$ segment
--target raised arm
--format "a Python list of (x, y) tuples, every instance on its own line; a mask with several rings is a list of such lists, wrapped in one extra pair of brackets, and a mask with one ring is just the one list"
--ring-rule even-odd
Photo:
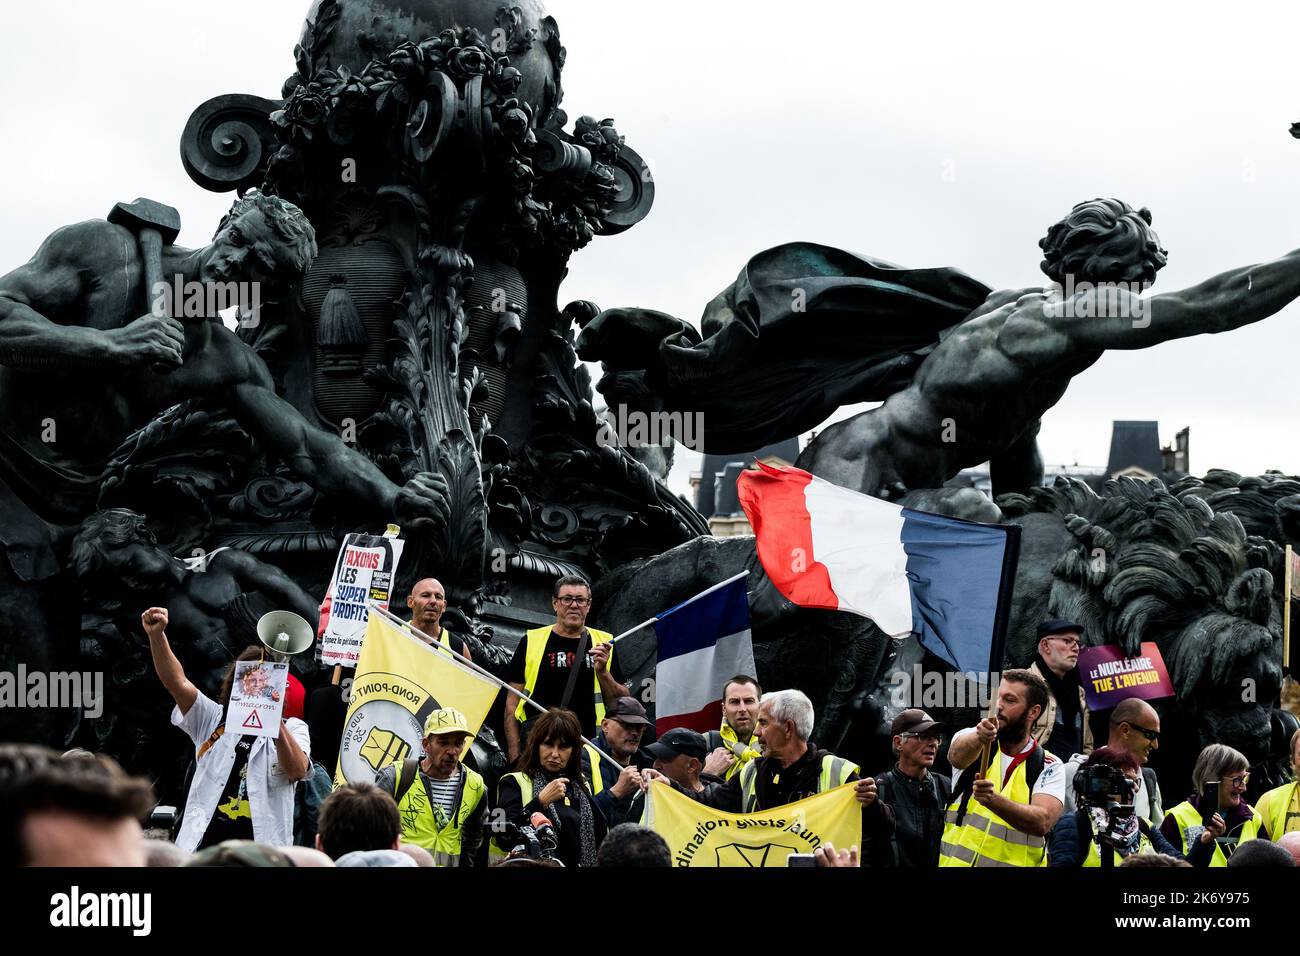
[(153, 607), (142, 613), (142, 624), (150, 643), (151, 654), (156, 673), (183, 716), (187, 714), (197, 699), (199, 691), (187, 678), (181, 664), (172, 651), (164, 630), (169, 620), (167, 608)]
[(1270, 317), (1300, 296), (1300, 249), (1273, 261), (1227, 271), (1185, 290), (1140, 298), (1128, 291), (1111, 297), (1109, 291), (1094, 293), (1100, 309), (1093, 309), (1093, 317), (1066, 318), (1065, 332), (1077, 345), (1092, 349), (1137, 349), (1192, 335), (1229, 331)]
[(104, 221), (91, 221), (64, 227), (50, 236), (29, 262), (0, 279), (0, 364), (22, 369), (47, 369), (110, 368), (148, 362), (180, 364), (183, 335), (177, 322), (147, 315), (122, 328), (99, 329), (85, 326), (85, 297), (89, 279), (99, 270), (121, 269), (121, 262), (95, 262), (96, 251), (106, 260), (113, 260), (112, 245), (122, 241), (115, 228)]

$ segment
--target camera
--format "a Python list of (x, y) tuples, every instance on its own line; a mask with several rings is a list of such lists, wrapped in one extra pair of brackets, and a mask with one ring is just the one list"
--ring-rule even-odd
[(1134, 828), (1134, 798), (1139, 783), (1115, 767), (1099, 764), (1082, 766), (1075, 775), (1074, 785), (1079, 805), (1087, 810), (1100, 810), (1105, 812), (1106, 826), (1095, 831), (1095, 839), (1101, 852), (1102, 866), (1112, 866), (1114, 858), (1110, 851), (1129, 842)]
[(506, 823), (502, 826), (500, 835), (497, 839), (500, 846), (510, 848), (506, 860), (525, 858), (537, 860), (555, 860), (555, 854), (558, 844), (558, 839), (554, 829), (549, 823), (541, 826), (531, 824), (519, 825)]
[(1090, 808), (1109, 809), (1113, 806), (1120, 806), (1111, 798), (1117, 794), (1126, 797), (1131, 808), (1132, 799), (1137, 790), (1137, 781), (1131, 778), (1115, 767), (1104, 765), (1083, 765), (1076, 774), (1074, 784), (1080, 803)]

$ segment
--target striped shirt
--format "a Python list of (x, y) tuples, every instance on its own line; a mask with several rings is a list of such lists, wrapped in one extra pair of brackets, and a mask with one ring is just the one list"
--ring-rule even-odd
[(431, 802), (436, 807), (440, 808), (449, 820), (453, 816), (456, 808), (456, 798), (464, 771), (463, 767), (458, 766), (456, 772), (445, 780), (439, 780), (426, 776), (421, 770), (419, 775), (424, 783)]

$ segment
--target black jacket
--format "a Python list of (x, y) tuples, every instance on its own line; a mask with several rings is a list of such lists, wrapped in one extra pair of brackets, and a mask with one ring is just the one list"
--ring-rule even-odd
[(880, 801), (892, 808), (896, 828), (892, 840), (892, 865), (907, 867), (937, 867), (945, 821), (945, 810), (951, 798), (951, 780), (943, 775), (929, 771), (923, 781), (904, 775), (896, 765), (876, 778)]

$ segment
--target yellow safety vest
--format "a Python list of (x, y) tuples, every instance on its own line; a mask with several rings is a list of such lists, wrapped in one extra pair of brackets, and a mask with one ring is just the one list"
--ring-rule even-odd
[[(525, 669), (524, 690), (531, 696), (536, 685), (546, 646), (552, 627), (548, 626), (528, 630), (525, 635)], [(593, 673), (594, 701), (597, 725), (604, 719), (605, 709), (603, 695), (597, 674)], [(591, 628), (587, 628), (593, 646), (611, 641), (614, 637), (611, 633)], [(515, 713), (516, 719), (522, 724), (527, 718), (524, 702), (521, 697)], [(611, 647), (610, 666), (613, 660), (613, 651)], [(583, 662), (575, 662), (580, 668)]]
[[(417, 768), (416, 778), (398, 803), (402, 824), (404, 841), (423, 847), (433, 855), (436, 867), (457, 867), (460, 861), (464, 822), (481, 807), (486, 790), (484, 780), (475, 770), (461, 765), (466, 776), (462, 790), (460, 804), (452, 818), (440, 826), (439, 819), (441, 811), (431, 803)], [(400, 784), (400, 763), (394, 784), (394, 795)]]
[[(1189, 853), (1189, 845), (1186, 837), (1188, 828), (1202, 826), (1201, 812), (1187, 800), (1166, 812), (1166, 818), (1173, 817), (1177, 823), (1183, 852), (1185, 856)], [(1243, 825), (1237, 844), (1256, 838), (1263, 820), (1258, 810), (1252, 807), (1252, 818)], [(1216, 841), (1210, 867), (1226, 867), (1228, 862), (1227, 857)]]
[[(1086, 867), (1101, 867), (1101, 859), (1098, 844), (1094, 838), (1089, 843), (1089, 852), (1086, 860), (1082, 865)], [(1140, 835), (1138, 848), (1133, 855), (1154, 853), (1154, 847), (1144, 833)], [(1111, 850), (1114, 855), (1114, 866), (1119, 867), (1125, 858), (1116, 850)]]
[[(1267, 827), (1268, 833), (1272, 841), (1277, 842), (1286, 831), (1287, 819), (1293, 805), (1300, 811), (1300, 780), (1271, 790), (1261, 796), (1255, 807)], [(1292, 829), (1300, 829), (1300, 819), (1296, 819)]]
[[(940, 867), (1043, 867), (1047, 865), (1046, 838), (1018, 831), (995, 813), (971, 797), (960, 826), (957, 822), (962, 795), (957, 793), (946, 811), (946, 822), (941, 844)], [(995, 792), (1018, 804), (1029, 805), (1033, 799), (1027, 776), (1027, 761), (1021, 760), (1004, 787), (1001, 782), (1001, 762), (993, 780)]]
[(590, 762), (590, 787), (593, 797), (604, 790), (603, 778), (600, 771), (599, 762), (603, 759), (595, 746), (590, 744), (585, 744), (584, 748)]
[[(822, 793), (846, 783), (852, 774), (859, 771), (858, 765), (832, 754), (828, 754), (823, 757), (816, 792)], [(759, 808), (756, 787), (758, 761), (751, 760), (745, 764), (741, 772), (741, 813), (751, 813), (761, 809), (773, 808)]]

